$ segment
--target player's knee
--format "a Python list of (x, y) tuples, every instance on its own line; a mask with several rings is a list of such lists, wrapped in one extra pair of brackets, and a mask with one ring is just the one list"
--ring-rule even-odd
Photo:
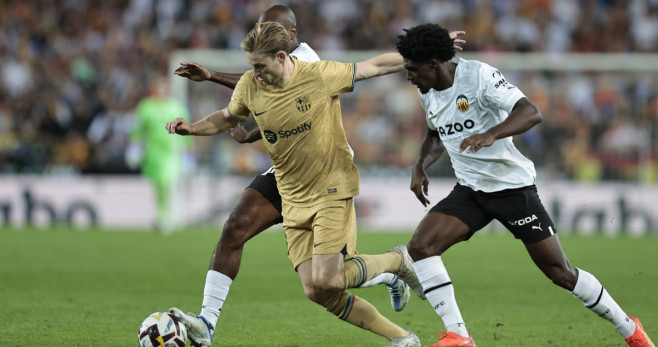
[(249, 230), (248, 229), (250, 224), (248, 218), (241, 217), (237, 217), (232, 214), (225, 223), (221, 238), (221, 242), (228, 246), (235, 247), (241, 247), (246, 241), (249, 234)]
[(418, 261), (432, 256), (439, 255), (436, 249), (429, 244), (425, 242), (420, 242), (416, 239), (412, 238), (408, 244), (407, 249), (409, 254), (414, 261)]
[(567, 266), (565, 267), (556, 267), (551, 271), (547, 274), (551, 281), (555, 284), (567, 290), (572, 291), (575, 287), (577, 280), (577, 273), (575, 269), (571, 266)]
[(320, 292), (313, 287), (311, 286), (304, 286), (304, 292), (307, 298), (312, 301), (316, 303), (321, 304), (322, 299), (321, 301), (322, 295), (321, 297)]
[(305, 294), (308, 299), (326, 308), (327, 306), (331, 304), (331, 299), (335, 296), (338, 291), (330, 291), (320, 288), (314, 286), (310, 287), (305, 286), (304, 289)]
[(341, 291), (345, 289), (345, 282), (343, 277), (336, 275), (326, 276), (318, 275), (314, 274), (313, 279), (313, 283), (316, 288), (320, 291), (327, 292), (332, 292)]

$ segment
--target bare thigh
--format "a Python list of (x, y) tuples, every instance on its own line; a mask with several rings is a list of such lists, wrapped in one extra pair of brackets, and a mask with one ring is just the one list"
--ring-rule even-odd
[(214, 251), (211, 262), (210, 269), (223, 273), (231, 278), (235, 278), (238, 274), (244, 244), (253, 237), (273, 225), (277, 224), (281, 217), (280, 213), (265, 196), (256, 190), (248, 187), (244, 192), (225, 224), (219, 241)]
[(430, 212), (421, 220), (408, 245), (408, 250), (410, 255), (415, 262), (432, 256), (439, 256), (453, 245), (469, 238), (471, 234), (470, 227), (458, 218), (438, 212)]
[(570, 263), (561, 247), (557, 233), (541, 241), (534, 243), (525, 245), (528, 252), (533, 261), (542, 272), (557, 285), (571, 291), (573, 290), (577, 281), (577, 270)]

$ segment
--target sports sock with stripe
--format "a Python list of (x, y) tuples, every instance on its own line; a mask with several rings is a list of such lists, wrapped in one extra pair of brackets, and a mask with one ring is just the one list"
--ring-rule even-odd
[(577, 298), (582, 301), (585, 306), (601, 317), (611, 322), (613, 325), (624, 338), (627, 338), (635, 332), (636, 327), (635, 323), (631, 320), (600, 283), (593, 275), (579, 268), (578, 269), (578, 279), (573, 291), (571, 293)]
[(201, 312), (200, 313), (206, 320), (210, 324), (215, 328), (222, 308), (228, 294), (229, 289), (233, 281), (227, 276), (219, 272), (212, 270), (208, 271), (204, 291), (204, 295)]
[(398, 269), (401, 262), (401, 257), (399, 253), (395, 252), (387, 252), (389, 253), (374, 255), (359, 255), (344, 262), (346, 288), (353, 288), (358, 287), (385, 272), (396, 272)]
[(442, 319), (445, 325), (446, 331), (455, 333), (465, 337), (469, 336), (454, 295), (454, 288), (440, 256), (434, 256), (414, 262), (414, 269), (428, 300), (436, 312)]
[(398, 278), (395, 274), (391, 273), (383, 273), (366, 282), (359, 286), (359, 288), (364, 288), (374, 286), (380, 284), (382, 284), (391, 285), (395, 283), (397, 278)]
[(376, 308), (367, 301), (345, 291), (343, 291), (336, 294), (324, 304), (325, 308), (342, 320), (346, 321), (356, 326), (373, 332), (389, 339), (409, 335), (409, 333), (392, 322), (378, 312)]

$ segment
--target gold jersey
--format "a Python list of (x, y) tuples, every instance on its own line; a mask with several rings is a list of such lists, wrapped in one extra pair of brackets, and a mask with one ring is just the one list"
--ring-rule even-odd
[(293, 59), (294, 69), (288, 81), (283, 86), (265, 85), (254, 75), (252, 70), (245, 73), (236, 86), (234, 96), (228, 106), (229, 114), (240, 121), (245, 121), (252, 112), (259, 127), (268, 153), (274, 165), (278, 188), (284, 203), (299, 207), (312, 206), (326, 201), (350, 198), (359, 194), (359, 172), (353, 162), (353, 158), (347, 142), (343, 126), (338, 95), (353, 90), (355, 78), (355, 64), (348, 64), (331, 61), (322, 61), (311, 63), (304, 62)]

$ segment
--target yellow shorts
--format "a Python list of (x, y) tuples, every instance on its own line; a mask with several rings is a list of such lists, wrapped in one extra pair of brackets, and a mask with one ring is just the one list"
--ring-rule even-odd
[(282, 206), (283, 223), (287, 244), (289, 258), (294, 268), (303, 262), (312, 258), (313, 254), (333, 254), (342, 252), (352, 256), (357, 256), (356, 247), (357, 236), (356, 217), (353, 198), (342, 200), (327, 201), (311, 207), (298, 207), (289, 205), (284, 202)]

